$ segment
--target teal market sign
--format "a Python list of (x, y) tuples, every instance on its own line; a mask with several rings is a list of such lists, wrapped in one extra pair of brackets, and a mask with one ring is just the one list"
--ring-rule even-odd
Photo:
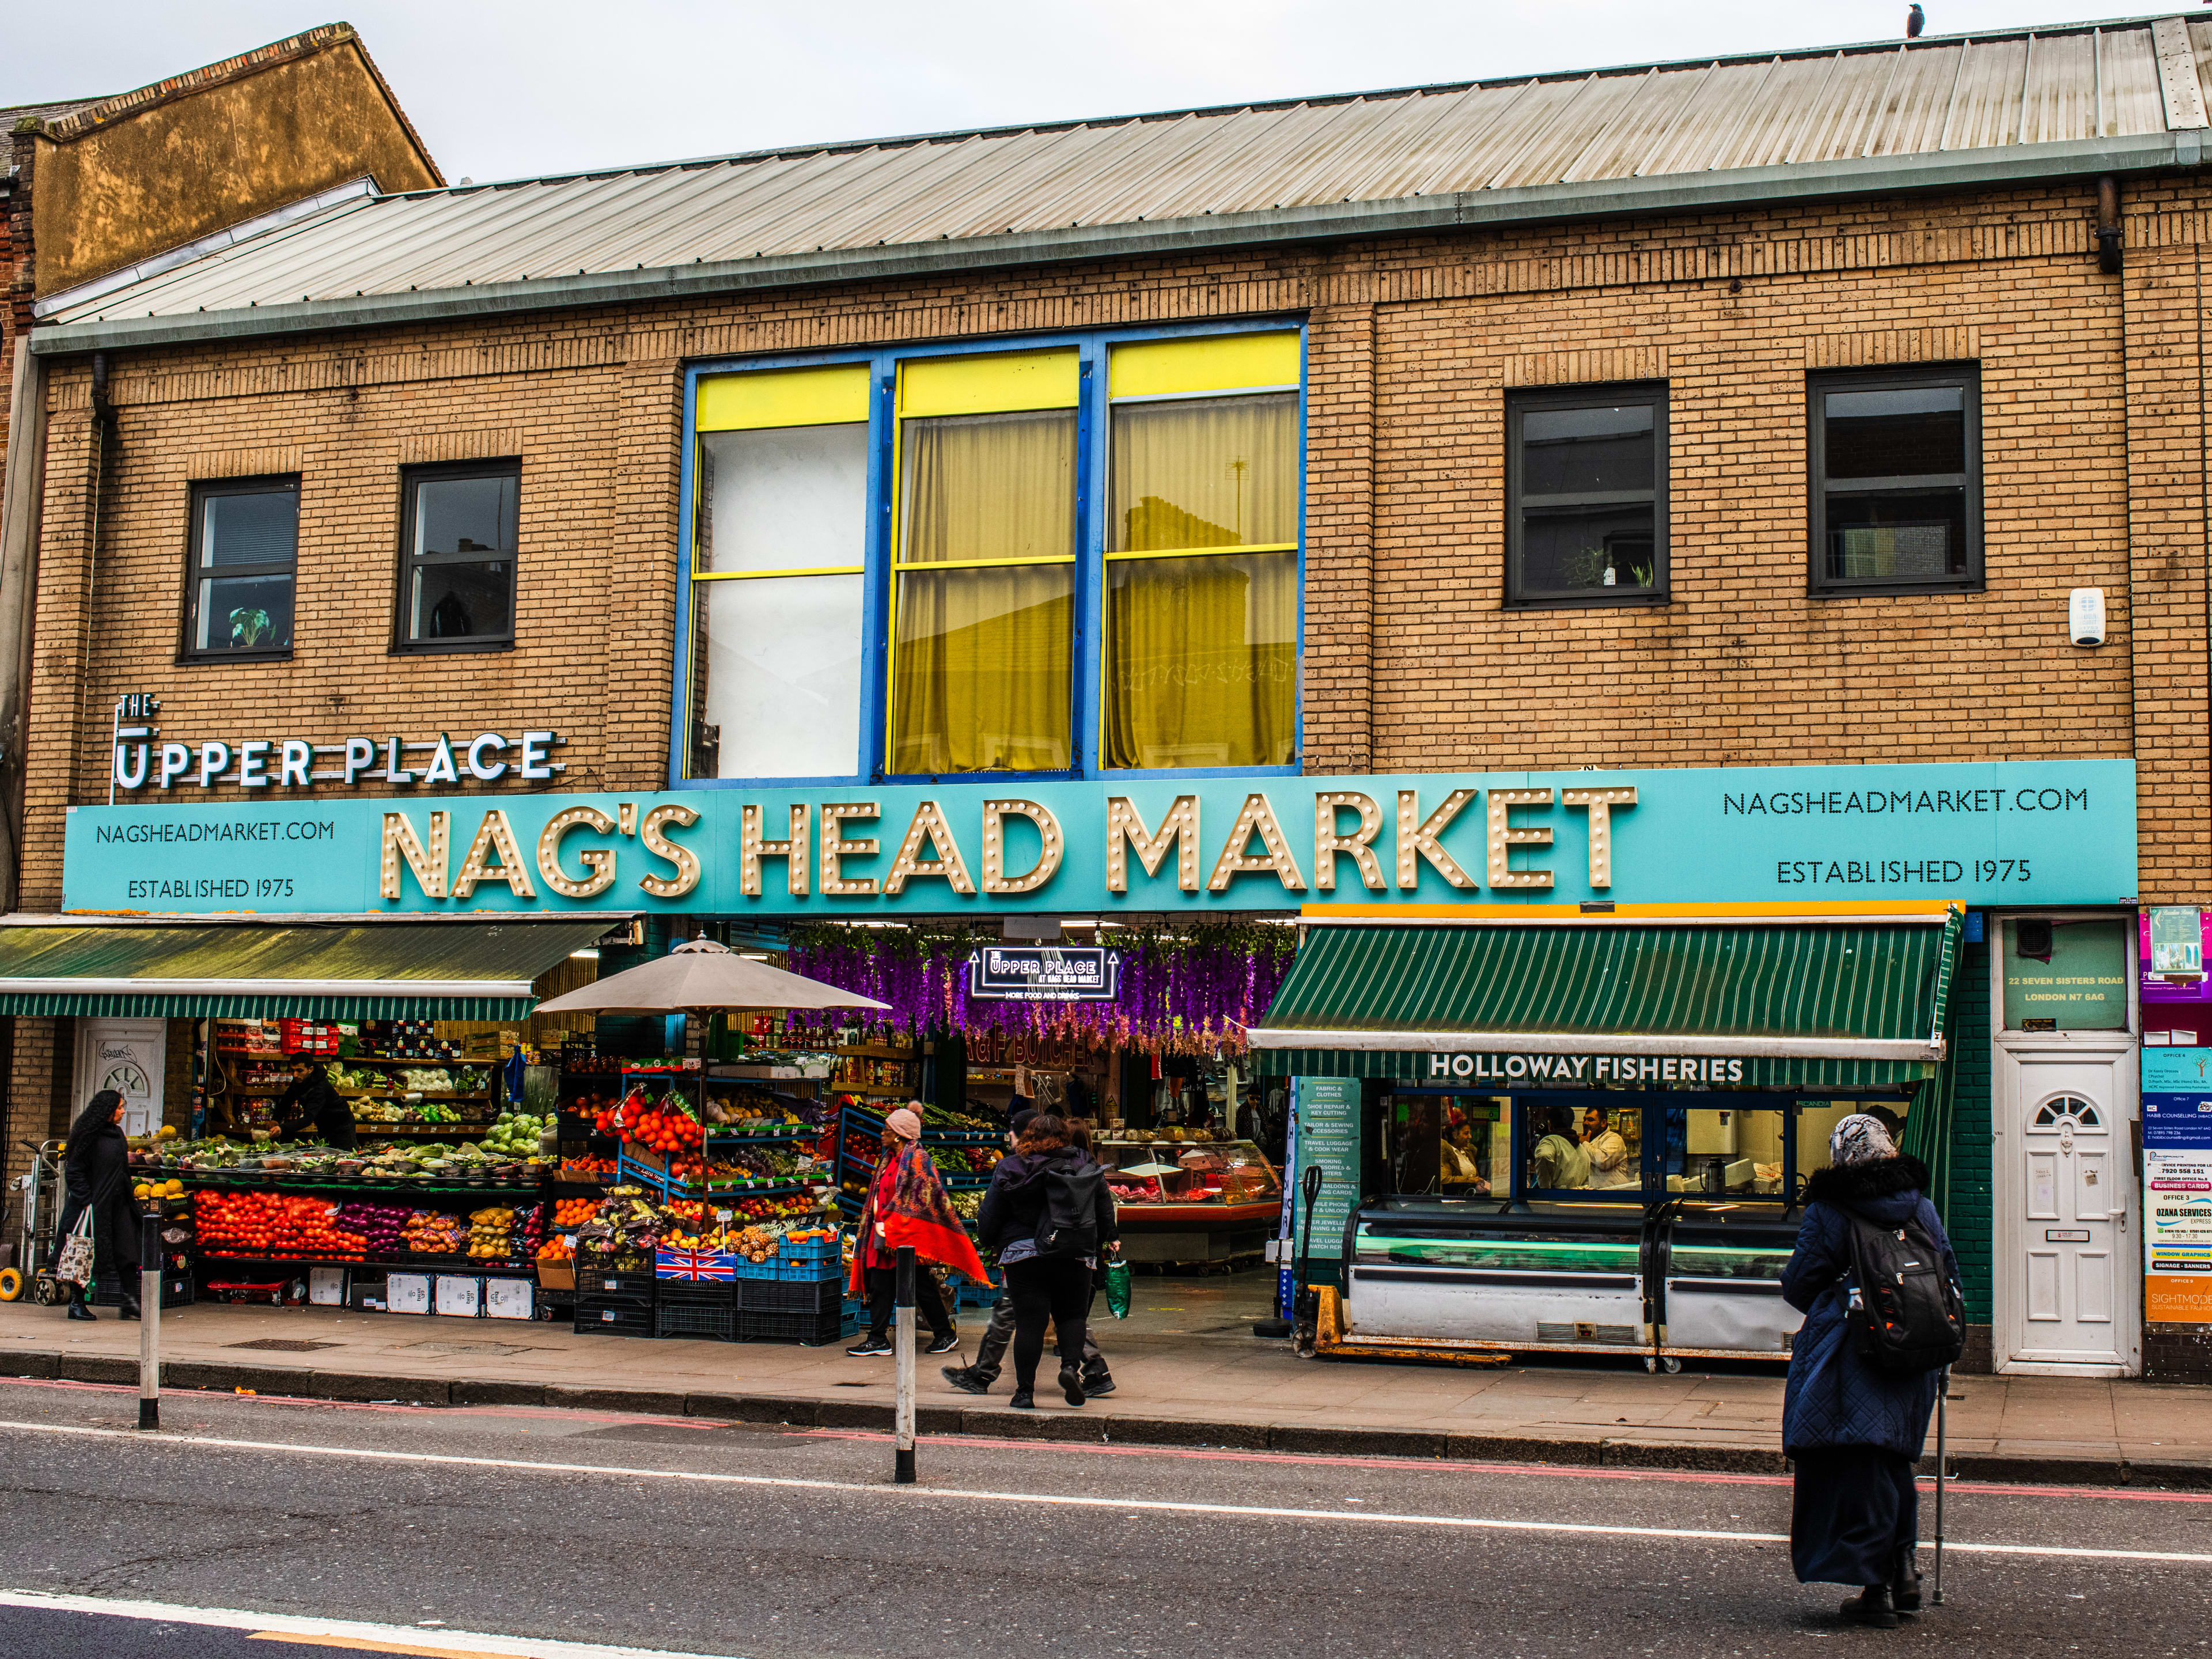
[(1304, 908), (1310, 915), (1577, 914), (1595, 906), (1683, 908), (1749, 904), (1783, 912), (1947, 900), (1977, 905), (2109, 904), (2136, 895), (2136, 793), (2132, 761), (1196, 779), (1130, 775), (1083, 781), (993, 781), (872, 787), (427, 795), (335, 800), (276, 795), (198, 805), (164, 800), (68, 810), (63, 908), (91, 913), (669, 912), (829, 920), (998, 912), (1194, 914)]

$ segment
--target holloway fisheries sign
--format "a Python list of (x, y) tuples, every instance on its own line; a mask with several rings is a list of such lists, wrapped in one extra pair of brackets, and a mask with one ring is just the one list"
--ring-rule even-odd
[(501, 793), (329, 800), (266, 797), (189, 806), (169, 800), (69, 809), (64, 907), (75, 911), (199, 913), (645, 909), (790, 918), (1006, 911), (1391, 910), (1403, 906), (1789, 905), (1946, 900), (2010, 905), (2109, 903), (2136, 893), (2134, 763), (2103, 762), (1364, 776), (950, 782), (806, 790), (727, 788), (592, 794)]
[(1711, 1056), (1642, 1056), (1607, 1054), (1434, 1053), (1427, 1055), (1426, 1079), (1432, 1081), (1606, 1083), (1741, 1084), (1746, 1074), (1743, 1059)]

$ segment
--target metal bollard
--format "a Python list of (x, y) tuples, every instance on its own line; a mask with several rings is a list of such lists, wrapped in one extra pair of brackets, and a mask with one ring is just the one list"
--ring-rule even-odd
[(158, 1211), (142, 1213), (140, 1234), (140, 1369), (138, 1428), (142, 1431), (159, 1430), (159, 1328), (161, 1304), (162, 1258), (160, 1232), (162, 1218)]
[(915, 1480), (915, 1292), (916, 1255), (913, 1247), (900, 1247), (896, 1257), (894, 1337), (896, 1382), (894, 1484), (913, 1484)]

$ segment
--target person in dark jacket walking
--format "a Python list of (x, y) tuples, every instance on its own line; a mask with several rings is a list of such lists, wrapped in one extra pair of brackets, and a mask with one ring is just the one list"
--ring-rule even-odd
[[(994, 1304), (988, 1323), (977, 1345), (975, 1358), (971, 1365), (942, 1367), (941, 1374), (951, 1386), (965, 1394), (986, 1395), (999, 1376), (1017, 1324), (1012, 1293), (1002, 1293)], [(1088, 1316), (1082, 1342), (1081, 1388), (1086, 1397), (1104, 1396), (1116, 1389), (1109, 1364), (1098, 1346)], [(1073, 1141), (1088, 1158), (1092, 1152), (1082, 1120), (1067, 1120)], [(1023, 1127), (1036, 1114), (1032, 1107), (1014, 1114), (1009, 1143), (1017, 1139)]]
[[(122, 1319), (139, 1318), (140, 1306), (133, 1288), (140, 1221), (131, 1198), (127, 1139), (121, 1127), (125, 1108), (123, 1096), (114, 1090), (104, 1090), (94, 1094), (69, 1130), (64, 1163), (64, 1205), (58, 1224), (57, 1251), (88, 1210), (93, 1216), (95, 1282), (102, 1271), (117, 1275)], [(95, 1317), (89, 1305), (94, 1283), (89, 1281), (69, 1299), (68, 1318), (88, 1321)]]
[(1899, 1155), (1886, 1127), (1870, 1115), (1853, 1115), (1838, 1123), (1831, 1137), (1832, 1165), (1812, 1175), (1797, 1244), (1781, 1279), (1784, 1297), (1807, 1316), (1793, 1343), (1784, 1398), (1784, 1442), (1796, 1468), (1790, 1553), (1797, 1581), (1858, 1584), (1863, 1592), (1841, 1607), (1847, 1622), (1894, 1628), (1899, 1612), (1917, 1613), (1922, 1597), (1915, 1558), (1917, 1510), (1914, 1468), (1921, 1456), (1941, 1372), (1901, 1376), (1880, 1370), (1855, 1353), (1848, 1332), (1852, 1216), (1887, 1229), (1917, 1223), (1936, 1243), (1950, 1280), (1959, 1282), (1959, 1267), (1940, 1218), (1924, 1194), (1929, 1172), (1917, 1160)]
[[(1064, 1396), (1072, 1407), (1085, 1402), (1079, 1370), (1094, 1273), (1100, 1256), (1095, 1254), (1045, 1250), (1040, 1239), (1054, 1176), (1098, 1176), (1097, 1169), (1072, 1142), (1064, 1120), (1040, 1112), (1024, 1124), (1013, 1155), (1000, 1163), (979, 1212), (978, 1230), (984, 1245), (996, 1249), (1016, 1314), (1013, 1352), (1016, 1389), (1008, 1403), (1017, 1409), (1034, 1409), (1033, 1389), (1048, 1322), (1055, 1328), (1060, 1362), (1058, 1377)], [(1113, 1203), (1102, 1176), (1095, 1180), (1094, 1222), (1097, 1249), (1110, 1253), (1120, 1249)]]
[(317, 1138), (333, 1148), (353, 1149), (357, 1146), (356, 1127), (350, 1107), (331, 1083), (325, 1065), (313, 1060), (275, 1104), (279, 1140), (293, 1141)]

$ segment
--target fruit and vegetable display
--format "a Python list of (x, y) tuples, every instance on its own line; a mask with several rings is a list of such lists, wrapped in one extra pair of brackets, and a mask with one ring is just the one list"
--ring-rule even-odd
[(550, 1115), (540, 1116), (521, 1112), (503, 1112), (496, 1118), (480, 1144), (486, 1152), (514, 1159), (535, 1158), (543, 1133), (552, 1125)]
[(696, 1200), (659, 1200), (641, 1188), (619, 1188), (611, 1193), (601, 1209), (574, 1229), (577, 1253), (595, 1266), (635, 1267), (647, 1262), (653, 1251), (662, 1248), (748, 1254), (761, 1261), (769, 1254), (766, 1241), (798, 1230), (813, 1237), (830, 1237), (836, 1230), (824, 1224), (819, 1201), (810, 1194), (704, 1203)]
[(405, 1245), (410, 1253), (421, 1255), (449, 1255), (461, 1254), (469, 1233), (459, 1215), (437, 1211), (416, 1211), (410, 1214), (403, 1234)]
[(583, 1183), (592, 1182), (611, 1183), (617, 1178), (618, 1164), (614, 1158), (563, 1157), (558, 1167), (556, 1178), (565, 1182)]
[(927, 1147), (927, 1154), (942, 1176), (958, 1176), (988, 1175), (1005, 1155), (1002, 1148), (987, 1146), (933, 1145)]
[(337, 1229), (362, 1236), (369, 1255), (379, 1256), (398, 1255), (404, 1251), (404, 1232), (412, 1212), (406, 1206), (354, 1200), (335, 1206), (331, 1224)]
[(617, 1137), (654, 1152), (665, 1155), (704, 1146), (706, 1128), (687, 1111), (680, 1099), (670, 1094), (651, 1098), (641, 1086), (633, 1090), (611, 1110), (601, 1110), (594, 1115), (595, 1133)]
[(338, 1206), (313, 1196), (254, 1192), (234, 1194), (204, 1192), (194, 1197), (194, 1222), (198, 1247), (205, 1255), (252, 1259), (360, 1261), (368, 1253), (368, 1240), (362, 1233), (344, 1229), (337, 1223)]
[(604, 1206), (605, 1200), (595, 1198), (577, 1198), (556, 1200), (554, 1207), (553, 1224), (556, 1229), (566, 1230), (580, 1226), (594, 1218)]
[(491, 1206), (470, 1213), (466, 1254), (478, 1260), (518, 1260), (532, 1258), (543, 1234), (538, 1222), (541, 1212), (534, 1207), (520, 1211), (511, 1206)]

